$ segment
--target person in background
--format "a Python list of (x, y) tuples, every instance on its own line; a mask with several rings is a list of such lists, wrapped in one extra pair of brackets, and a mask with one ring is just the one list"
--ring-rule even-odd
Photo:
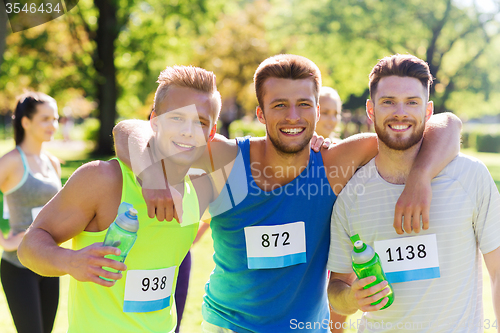
[(0, 245), (4, 251), (2, 256), (0, 269), (1, 281), (17, 332), (22, 333), (36, 333), (43, 332), (47, 333), (52, 331), (58, 305), (59, 293), (59, 277), (42, 277), (21, 264), (17, 255), (17, 250), (26, 229), (30, 226), (41, 209), (61, 188), (60, 170), (60, 164), (57, 159), (42, 150), (43, 144), (52, 139), (58, 127), (58, 111), (56, 101), (48, 95), (38, 92), (29, 92), (20, 96), (13, 117), (13, 123), (16, 147), (0, 159), (0, 189), (4, 195), (10, 215), (9, 225), (10, 231), (7, 238), (0, 232)]
[(316, 132), (323, 137), (331, 139), (333, 143), (337, 143), (341, 141), (339, 133), (340, 133), (341, 112), (342, 104), (340, 97), (337, 91), (330, 87), (321, 87), (320, 92), (319, 105), (320, 103), (320, 117), (317, 123)]

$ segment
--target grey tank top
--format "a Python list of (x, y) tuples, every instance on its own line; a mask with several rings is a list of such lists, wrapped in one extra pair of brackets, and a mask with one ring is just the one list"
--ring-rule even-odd
[[(61, 181), (48, 157), (42, 153), (41, 156), (43, 162), (49, 166), (49, 177), (44, 177), (40, 175), (34, 176), (30, 169), (25, 155), (19, 146), (16, 146), (21, 156), (24, 169), (23, 177), (19, 184), (12, 189), (4, 193), (4, 200), (6, 200), (10, 216), (9, 223), (10, 227), (14, 234), (24, 231), (30, 226), (39, 211), (61, 188)], [(19, 261), (16, 251), (9, 252), (4, 251), (1, 258), (19, 267), (24, 267)]]

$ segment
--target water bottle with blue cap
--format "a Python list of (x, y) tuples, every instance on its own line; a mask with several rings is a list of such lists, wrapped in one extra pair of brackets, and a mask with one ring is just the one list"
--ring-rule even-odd
[[(120, 255), (107, 255), (104, 257), (115, 260), (120, 262), (124, 262), (128, 254), (135, 242), (137, 237), (137, 232), (139, 228), (139, 224), (137, 216), (137, 211), (130, 205), (126, 211), (118, 215), (114, 222), (109, 227), (104, 240), (103, 246), (110, 246), (118, 248), (121, 252)], [(107, 267), (102, 267), (107, 270), (114, 272), (119, 272)]]

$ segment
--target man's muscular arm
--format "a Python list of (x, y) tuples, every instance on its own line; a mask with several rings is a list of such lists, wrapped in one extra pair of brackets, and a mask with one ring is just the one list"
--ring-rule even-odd
[(69, 274), (79, 281), (91, 281), (104, 286), (113, 286), (114, 282), (101, 279), (100, 276), (115, 280), (121, 278), (121, 273), (114, 273), (104, 270), (102, 266), (113, 268), (122, 271), (126, 269), (125, 264), (103, 257), (112, 254), (119, 255), (119, 249), (112, 247), (102, 247), (99, 242), (79, 250), (74, 250), (63, 248), (58, 245), (85, 231), (98, 231), (105, 230), (111, 223), (116, 215), (121, 195), (121, 175), (117, 161), (106, 162), (98, 161), (88, 163), (80, 168), (73, 174), (64, 187), (41, 211), (32, 225), (28, 230), (19, 248), (18, 254), (21, 261), (24, 265), (39, 274), (46, 276), (58, 276)]

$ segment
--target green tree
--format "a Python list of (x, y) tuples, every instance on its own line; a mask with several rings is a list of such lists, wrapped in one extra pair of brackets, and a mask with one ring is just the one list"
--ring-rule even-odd
[[(498, 98), (495, 92), (500, 88), (499, 71), (500, 59), (492, 57), (493, 51), (498, 49), (498, 42), (500, 38), (500, 25), (497, 18), (500, 12), (500, 6), (497, 0), (491, 2), (492, 6), (486, 9), (479, 6), (477, 0), (469, 4), (464, 1), (442, 0), (410, 0), (406, 1), (350, 0), (337, 1), (323, 0), (312, 2), (293, 0), (293, 9), (289, 13), (288, 21), (293, 22), (293, 26), (289, 24), (278, 30), (290, 40), (295, 40), (291, 49), (315, 55), (326, 68), (326, 82), (330, 82), (337, 87), (344, 98), (350, 95), (357, 96), (367, 96), (367, 73), (380, 57), (395, 53), (410, 53), (420, 57), (427, 61), (436, 80), (431, 96), (435, 103), (436, 112), (451, 110), (461, 114), (471, 113), (470, 106), (475, 105), (474, 111), (486, 112), (494, 106)], [(472, 98), (472, 103), (464, 102), (468, 98)], [(277, 24), (285, 21), (285, 15)], [(365, 100), (361, 97), (360, 104)]]
[(0, 2), (0, 54), (0, 67), (3, 60), (3, 56), (5, 49), (5, 42), (7, 34), (8, 29), (7, 16), (6, 12), (3, 9), (3, 3)]
[(172, 1), (168, 5), (159, 0), (136, 1), (132, 0), (81, 0), (76, 7), (64, 16), (40, 26), (8, 36), (4, 61), (0, 66), (0, 86), (5, 87), (0, 93), (0, 101), (5, 114), (13, 104), (14, 98), (25, 88), (40, 90), (54, 96), (60, 105), (65, 105), (69, 100), (83, 97), (96, 102), (100, 124), (97, 153), (109, 155), (113, 152), (111, 131), (115, 123), (118, 111), (126, 116), (135, 115), (138, 107), (148, 102), (148, 98), (155, 89), (158, 73), (168, 64), (174, 64), (179, 59), (187, 59), (191, 53), (192, 45), (188, 42), (203, 32), (204, 26), (214, 5), (207, 6), (207, 0)]
[(157, 79), (159, 74), (166, 66), (178, 64), (188, 65), (192, 63), (192, 57), (196, 39), (203, 34), (213, 25), (217, 18), (215, 14), (223, 3), (220, 1), (191, 0), (166, 2), (159, 0), (140, 1), (130, 9), (130, 16), (128, 25), (120, 32), (117, 43), (117, 55), (115, 59), (117, 70), (117, 79), (120, 90), (120, 97), (118, 101), (118, 108), (120, 116), (146, 118), (151, 110), (155, 91), (157, 87)]
[(82, 40), (82, 43), (74, 43), (73, 34), (85, 34), (79, 26), (72, 30), (68, 28), (68, 16), (65, 15), (48, 23), (17, 33), (10, 33), (5, 40), (6, 44), (3, 60), (0, 66), (0, 113), (4, 114), (9, 112), (13, 107), (16, 96), (22, 93), (24, 89), (29, 89), (42, 91), (56, 98), (61, 107), (76, 96), (86, 96), (92, 92), (93, 84), (89, 79), (92, 75), (91, 58), (87, 55), (86, 50), (89, 46), (88, 41)]
[[(97, 90), (96, 97), (98, 102), (100, 126), (97, 153), (106, 155), (113, 153), (113, 144), (111, 132), (116, 120), (118, 99), (122, 96), (135, 96), (133, 100), (138, 101), (150, 92), (149, 88), (153, 86), (159, 71), (153, 70), (157, 64), (165, 59), (164, 54), (169, 51), (162, 39), (174, 36), (175, 33), (184, 30), (191, 32), (190, 27), (198, 28), (200, 23), (205, 19), (206, 9), (206, 0), (173, 1), (169, 4), (158, 0), (141, 1), (127, 0), (94, 0), (94, 4), (97, 11), (97, 24), (94, 28), (87, 24), (86, 29), (90, 37), (95, 43), (93, 61), (96, 72), (95, 82)], [(122, 67), (117, 68), (116, 58), (121, 56), (122, 60), (134, 58), (136, 62), (127, 64), (127, 60), (121, 63)], [(117, 84), (118, 70), (123, 70), (125, 75), (120, 77), (121, 86)], [(130, 87), (129, 81), (133, 81), (137, 85), (143, 89)], [(128, 44), (126, 50), (120, 46), (121, 42)], [(190, 25), (186, 29), (182, 24)], [(132, 107), (138, 103), (130, 103)], [(175, 28), (168, 32), (169, 27)]]
[(218, 87), (223, 99), (223, 105), (220, 118), (222, 125), (220, 129), (221, 134), (228, 136), (230, 123), (246, 114), (255, 114), (255, 108), (257, 104), (253, 84), (253, 74), (260, 63), (270, 55), (269, 46), (266, 39), (265, 14), (270, 8), (268, 1), (260, 0), (259, 1), (244, 3), (240, 5), (226, 6), (225, 10), (219, 14), (217, 21), (208, 33), (200, 37), (196, 46), (193, 58), (194, 63), (203, 68), (213, 71), (217, 75)]

